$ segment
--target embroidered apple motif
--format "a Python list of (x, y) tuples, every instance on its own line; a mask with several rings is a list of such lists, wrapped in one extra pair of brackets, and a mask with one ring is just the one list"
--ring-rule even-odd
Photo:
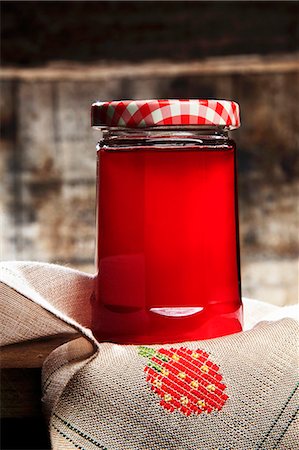
[(222, 376), (219, 372), (219, 367), (209, 359), (209, 354), (201, 350), (192, 350), (183, 347), (176, 349), (173, 348), (169, 349), (161, 348), (157, 350), (150, 348), (141, 346), (139, 349), (139, 355), (149, 358), (149, 362), (143, 371), (147, 374), (146, 381), (151, 384), (151, 389), (161, 398), (160, 405), (170, 412), (178, 410), (187, 416), (191, 414), (200, 414), (203, 412), (210, 413), (215, 410), (221, 410), (229, 396), (224, 393), (226, 385), (221, 382)]

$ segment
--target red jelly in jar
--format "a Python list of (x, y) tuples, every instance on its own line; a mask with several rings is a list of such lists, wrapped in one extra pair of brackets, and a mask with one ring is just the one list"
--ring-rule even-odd
[(92, 105), (92, 126), (102, 132), (98, 146), (97, 201), (97, 276), (95, 297), (93, 301), (93, 331), (99, 340), (123, 343), (163, 343), (212, 338), (241, 331), (242, 313), (240, 286), (236, 161), (236, 145), (228, 136), (228, 130), (239, 127), (239, 107), (235, 102), (218, 100), (140, 100), (128, 101), (98, 102)]

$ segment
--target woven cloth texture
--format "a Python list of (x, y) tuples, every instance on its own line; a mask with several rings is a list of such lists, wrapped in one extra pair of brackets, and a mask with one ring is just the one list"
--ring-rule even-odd
[(293, 318), (269, 321), (286, 315), (296, 317), (293, 309), (282, 312), (280, 308), (245, 299), (245, 323), (247, 331), (216, 339), (146, 347), (97, 342), (89, 329), (91, 318), (89, 299), (94, 289), (94, 277), (81, 272), (49, 264), (22, 262), (2, 263), (0, 269), (1, 293), (1, 344), (5, 345), (69, 332), (70, 339), (80, 332), (81, 336), (55, 349), (45, 361), (42, 374), (44, 411), (48, 418), (52, 449), (76, 449), (89, 450), (101, 449), (112, 450), (161, 450), (298, 449), (298, 322)]

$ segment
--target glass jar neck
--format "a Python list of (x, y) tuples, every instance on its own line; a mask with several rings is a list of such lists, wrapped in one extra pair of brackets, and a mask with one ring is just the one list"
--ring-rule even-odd
[(142, 128), (135, 129), (129, 128), (111, 128), (101, 129), (100, 147), (118, 147), (165, 144), (178, 145), (194, 144), (205, 145), (223, 145), (228, 144), (229, 139), (228, 130), (223, 127), (185, 126), (181, 126), (177, 127), (173, 126), (160, 126), (162, 127)]

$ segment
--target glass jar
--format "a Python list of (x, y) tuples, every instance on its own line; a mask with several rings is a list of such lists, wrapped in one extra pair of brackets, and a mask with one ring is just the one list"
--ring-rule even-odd
[(239, 108), (235, 102), (209, 100), (119, 101), (117, 102), (98, 102), (92, 105), (92, 126), (102, 132), (97, 149), (98, 160), (97, 179), (97, 276), (95, 297), (93, 303), (93, 331), (99, 340), (123, 343), (163, 343), (212, 338), (241, 331), (242, 313), (240, 281), (236, 160), (235, 142), (228, 137), (228, 130), (239, 126)]

